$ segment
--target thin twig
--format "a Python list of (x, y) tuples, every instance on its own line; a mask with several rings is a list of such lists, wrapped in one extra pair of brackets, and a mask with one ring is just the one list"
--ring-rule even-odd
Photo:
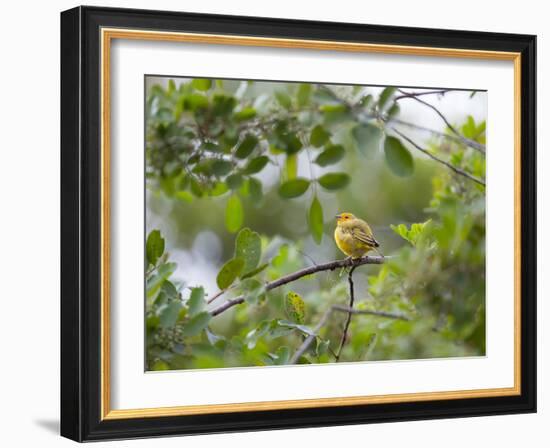
[(352, 315), (351, 311), (353, 309), (355, 298), (354, 292), (353, 273), (355, 269), (355, 266), (350, 269), (348, 274), (349, 292), (350, 301), (349, 302), (349, 307), (350, 311), (348, 313), (341, 339), (336, 355), (335, 362), (338, 362), (344, 345), (347, 339), (347, 335), (351, 320)]
[[(266, 284), (264, 289), (267, 291), (271, 290), (309, 275), (324, 271), (332, 271), (339, 268), (355, 267), (367, 264), (382, 264), (390, 257), (366, 256), (361, 258), (355, 259), (347, 258), (342, 260), (338, 260), (308, 267), (282, 277)], [(243, 303), (245, 299), (244, 296), (239, 296), (228, 301), (211, 311), (211, 316), (217, 316), (233, 306)]]
[(410, 122), (395, 118), (384, 119), (384, 117), (381, 117), (383, 121), (387, 124), (397, 124), (405, 126), (422, 131), (430, 133), (435, 136), (448, 139), (460, 144), (464, 144), (475, 149), (481, 148), (481, 152), (485, 155), (485, 146), (476, 142), (468, 140), (467, 142), (453, 134), (446, 133), (419, 125)]
[(350, 313), (353, 315), (369, 315), (388, 318), (396, 319), (406, 321), (410, 321), (410, 318), (405, 315), (388, 312), (382, 311), (367, 310), (357, 309), (351, 309), (343, 305), (332, 305), (332, 310), (341, 312)]
[(156, 264), (155, 266), (153, 266), (150, 270), (146, 271), (145, 275), (146, 277), (153, 273), (158, 267)]
[(420, 125), (410, 122), (393, 117), (390, 118), (380, 114), (369, 114), (363, 111), (360, 116), (356, 116), (359, 122), (363, 122), (362, 119), (369, 121), (373, 119), (377, 119), (380, 120), (386, 124), (398, 124), (429, 133), (438, 137), (453, 141), (453, 142), (465, 145), (479, 151), (480, 153), (485, 154), (485, 145), (479, 143), (468, 139), (457, 137), (456, 135), (443, 132)]
[(405, 92), (400, 89), (397, 90), (406, 96), (403, 98), (409, 98), (414, 100), (420, 103), (433, 110), (443, 121), (453, 134), (458, 138), (465, 144), (485, 154), (485, 150), (484, 146), (463, 136), (448, 120), (442, 112), (438, 108), (431, 104), (419, 98), (418, 99), (418, 95), (409, 95)]
[(368, 315), (401, 320), (408, 321), (411, 319), (404, 315), (380, 311), (364, 310), (355, 309), (340, 305), (332, 305), (323, 315), (321, 319), (313, 330), (313, 334), (308, 335), (308, 336), (294, 354), (292, 358), (290, 359), (289, 364), (295, 364), (305, 352), (311, 344), (318, 336), (321, 329), (325, 326), (328, 319), (333, 312), (341, 312), (349, 314), (347, 315)]
[(297, 250), (298, 252), (299, 253), (306, 258), (312, 263), (312, 265), (316, 266), (317, 264), (313, 258), (311, 256), (304, 252), (300, 250)]
[(392, 128), (392, 130), (412, 145), (418, 150), (434, 160), (442, 164), (457, 174), (467, 178), (483, 186), (486, 186), (486, 183), (482, 180), (472, 175), (467, 172), (460, 169), (448, 162), (438, 157), (429, 151), (425, 149), (420, 146), (415, 142), (397, 129)]
[(405, 94), (405, 98), (409, 98), (414, 100), (426, 106), (434, 111), (444, 122), (451, 131), (457, 136), (462, 137), (460, 133), (456, 129), (447, 119), (444, 115), (438, 108), (431, 104), (421, 99), (416, 95), (408, 95), (402, 90), (398, 89), (399, 93)]
[(209, 304), (211, 303), (226, 292), (227, 290), (228, 289), (223, 289), (219, 291), (207, 300), (207, 304)]
[(462, 91), (458, 89), (443, 89), (430, 91), (414, 92), (406, 92), (400, 89), (399, 90), (402, 94), (394, 97), (394, 101), (397, 101), (404, 98), (416, 97), (420, 96), (431, 95), (437, 94), (435, 95), (444, 95), (449, 92), (458, 91)]
[(308, 335), (301, 345), (294, 354), (290, 360), (288, 364), (295, 364), (300, 358), (308, 348), (311, 344), (318, 336), (318, 334), (324, 325), (325, 327), (326, 322), (333, 311), (334, 304), (325, 311), (321, 319), (313, 330), (313, 334)]

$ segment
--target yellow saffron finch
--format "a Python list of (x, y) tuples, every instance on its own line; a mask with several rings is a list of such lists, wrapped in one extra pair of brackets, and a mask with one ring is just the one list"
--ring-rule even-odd
[(335, 241), (339, 249), (345, 254), (354, 259), (360, 258), (372, 250), (378, 251), (379, 244), (376, 240), (370, 227), (364, 220), (357, 218), (352, 213), (343, 213), (336, 215), (337, 225), (334, 234)]

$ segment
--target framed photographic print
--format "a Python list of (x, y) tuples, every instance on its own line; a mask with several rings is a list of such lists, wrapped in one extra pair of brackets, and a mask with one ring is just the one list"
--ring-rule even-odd
[(62, 325), (61, 434), (78, 441), (530, 412), (536, 411), (536, 365), (535, 36), (86, 7), (61, 13)]

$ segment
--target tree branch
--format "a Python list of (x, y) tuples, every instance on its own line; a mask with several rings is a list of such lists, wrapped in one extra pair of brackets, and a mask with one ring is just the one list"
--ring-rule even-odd
[[(271, 290), (309, 275), (324, 271), (332, 271), (339, 268), (352, 267), (356, 267), (367, 264), (383, 264), (388, 257), (370, 256), (366, 256), (361, 258), (355, 259), (347, 258), (342, 260), (338, 260), (308, 267), (282, 277), (266, 284), (264, 289), (267, 291)], [(216, 316), (222, 313), (228, 309), (245, 301), (244, 296), (239, 296), (226, 302), (210, 312), (212, 316)]]
[(408, 321), (411, 319), (404, 315), (391, 313), (387, 312), (366, 310), (360, 310), (341, 305), (332, 305), (324, 314), (314, 329), (313, 334), (308, 336), (290, 359), (289, 364), (295, 364), (310, 346), (313, 341), (317, 338), (320, 331), (326, 324), (326, 323), (333, 312), (341, 312), (346, 313), (350, 316), (355, 315), (369, 315)]
[(446, 125), (456, 137), (460, 139), (462, 143), (473, 148), (482, 153), (485, 154), (485, 146), (463, 136), (448, 120), (445, 116), (438, 108), (431, 104), (419, 98), (418, 99), (418, 95), (408, 94), (400, 89), (397, 90), (403, 94), (402, 98), (409, 98), (414, 100), (422, 104), (431, 109), (443, 120)]
[(396, 129), (392, 127), (392, 130), (412, 145), (418, 150), (439, 163), (445, 166), (455, 173), (462, 176), (467, 178), (479, 184), (479, 185), (486, 186), (486, 183), (482, 180), (472, 175), (467, 172), (460, 169), (448, 162), (438, 157), (429, 151), (423, 148), (407, 136)]
[(350, 299), (349, 303), (349, 307), (350, 311), (348, 313), (338, 350), (336, 353), (335, 362), (338, 362), (343, 348), (347, 339), (347, 335), (351, 320), (352, 315), (351, 310), (353, 310), (354, 303), (355, 299), (354, 292), (353, 273), (356, 267), (357, 266), (353, 266), (350, 270), (348, 274), (349, 292)]

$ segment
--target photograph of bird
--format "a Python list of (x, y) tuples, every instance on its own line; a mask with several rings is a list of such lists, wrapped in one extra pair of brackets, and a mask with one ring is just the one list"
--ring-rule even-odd
[(374, 250), (383, 256), (377, 249), (380, 245), (376, 240), (370, 227), (367, 222), (356, 217), (351, 213), (347, 213), (336, 214), (336, 220), (337, 224), (334, 234), (334, 238), (337, 246), (342, 252), (353, 259), (361, 258), (369, 252)]

